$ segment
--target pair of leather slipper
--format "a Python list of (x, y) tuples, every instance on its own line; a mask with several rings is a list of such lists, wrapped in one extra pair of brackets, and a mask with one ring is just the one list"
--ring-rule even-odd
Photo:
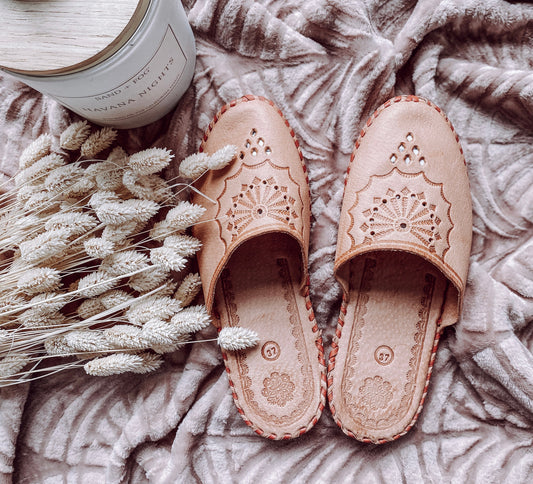
[(381, 443), (397, 439), (414, 425), (423, 405), (440, 335), (443, 329), (458, 320), (465, 286), (471, 242), (471, 198), (463, 153), (453, 127), (441, 110), (429, 101), (413, 96), (399, 96), (382, 105), (368, 121), (355, 145), (345, 183), (344, 199), (339, 224), (335, 274), (343, 290), (343, 303), (326, 370), (322, 340), (309, 297), (309, 280), (307, 270), (310, 221), (310, 195), (305, 163), (293, 130), (278, 108), (262, 97), (246, 96), (223, 107), (207, 129), (200, 150), (211, 154), (226, 145), (238, 145), (238, 155), (232, 164), (221, 170), (207, 173), (195, 186), (217, 203), (213, 204), (196, 195), (193, 201), (205, 206), (204, 221), (195, 226), (194, 235), (204, 243), (198, 257), (206, 304), (218, 328), (237, 326), (252, 329), (259, 335), (259, 345), (246, 351), (222, 352), (237, 410), (257, 434), (276, 440), (298, 437), (316, 424), (328, 398), (334, 420), (347, 435), (366, 442)]

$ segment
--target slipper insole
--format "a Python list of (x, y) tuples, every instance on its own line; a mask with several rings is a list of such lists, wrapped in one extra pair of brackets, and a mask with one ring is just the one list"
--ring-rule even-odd
[(336, 411), (344, 426), (357, 435), (375, 440), (392, 438), (406, 428), (418, 411), (425, 389), (432, 352), (448, 281), (433, 265), (417, 256), (399, 252), (374, 252), (351, 261), (349, 297), (334, 371), (335, 385), (334, 403)]
[(248, 241), (236, 250), (222, 274), (217, 287), (215, 302), (221, 327), (238, 326), (251, 329), (258, 333), (260, 341), (257, 346), (249, 350), (226, 353), (226, 366), (233, 385), (237, 405), (241, 407), (248, 419), (264, 430), (276, 433), (290, 433), (308, 424), (317, 411), (320, 388), (320, 369), (318, 365), (318, 352), (315, 342), (317, 336), (311, 329), (314, 323), (310, 321), (310, 304), (306, 305), (306, 298), (301, 295), (300, 286), (302, 276), (300, 250), (297, 243), (289, 236), (277, 234), (267, 234)]

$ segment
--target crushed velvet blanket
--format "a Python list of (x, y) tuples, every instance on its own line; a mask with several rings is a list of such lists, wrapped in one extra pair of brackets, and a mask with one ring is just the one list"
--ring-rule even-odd
[[(288, 118), (298, 137), (309, 169), (313, 216), (310, 253), (312, 299), (327, 350), (335, 327), (340, 303), (340, 291), (332, 272), (344, 174), (355, 139), (363, 123), (376, 107), (394, 95), (410, 93), (429, 98), (446, 111), (460, 136), (468, 164), (474, 211), (473, 246), (463, 318), (442, 337), (424, 410), (415, 428), (396, 442), (376, 447), (347, 438), (335, 425), (327, 409), (314, 429), (294, 441), (272, 442), (254, 435), (235, 410), (219, 350), (214, 343), (201, 343), (168, 357), (162, 369), (148, 376), (131, 375), (103, 378), (89, 377), (80, 370), (61, 373), (33, 383), (0, 390), (0, 482), (40, 483), (153, 482), (253, 483), (380, 482), (526, 483), (533, 474), (533, 228), (533, 5), (516, 1), (478, 0), (188, 0), (184, 2), (196, 39), (198, 56), (193, 84), (171, 114), (147, 127), (120, 132), (120, 143), (131, 152), (153, 146), (169, 147), (179, 160), (197, 150), (204, 129), (221, 105), (248, 92), (272, 99)], [(8, 177), (15, 175), (18, 157), (26, 145), (44, 131), (57, 136), (77, 116), (5, 74), (0, 79), (0, 171)], [(210, 328), (202, 336), (216, 334)]]

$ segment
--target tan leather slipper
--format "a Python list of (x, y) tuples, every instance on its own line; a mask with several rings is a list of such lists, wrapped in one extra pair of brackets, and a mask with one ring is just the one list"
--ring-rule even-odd
[(460, 313), (468, 268), (472, 227), (471, 197), (463, 152), (451, 123), (437, 106), (417, 96), (400, 96), (381, 106), (368, 121), (355, 145), (348, 171), (340, 220), (334, 273), (343, 289), (343, 301), (328, 365), (328, 399), (335, 421), (346, 434), (364, 442), (381, 443), (397, 439), (412, 428), (423, 406), (440, 335), (444, 328), (456, 322)]
[(226, 145), (236, 145), (240, 151), (236, 159), (225, 169), (207, 173), (195, 187), (217, 202), (213, 205), (197, 194), (193, 201), (206, 207), (202, 221), (194, 228), (194, 235), (203, 242), (198, 261), (207, 309), (213, 313), (217, 328), (238, 326), (251, 329), (258, 333), (260, 341), (256, 347), (245, 351), (222, 352), (236, 405), (245, 422), (258, 434), (271, 439), (289, 439), (303, 434), (316, 423), (325, 405), (326, 391), (325, 365), (322, 342), (309, 297), (307, 266), (310, 222), (310, 205), (308, 181), (303, 157), (293, 131), (279, 110), (269, 101), (260, 97), (246, 96), (223, 107), (208, 127), (200, 150), (211, 154)]

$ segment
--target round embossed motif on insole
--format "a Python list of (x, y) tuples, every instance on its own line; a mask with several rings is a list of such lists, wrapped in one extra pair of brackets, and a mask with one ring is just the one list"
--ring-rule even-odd
[(375, 351), (374, 356), (377, 363), (383, 366), (389, 365), (393, 361), (394, 357), (394, 352), (389, 346), (383, 345), (378, 347)]
[(267, 341), (263, 346), (261, 350), (261, 355), (262, 353), (263, 358), (269, 361), (273, 361), (279, 358), (280, 352), (280, 348), (278, 344), (276, 342), (272, 341)]

